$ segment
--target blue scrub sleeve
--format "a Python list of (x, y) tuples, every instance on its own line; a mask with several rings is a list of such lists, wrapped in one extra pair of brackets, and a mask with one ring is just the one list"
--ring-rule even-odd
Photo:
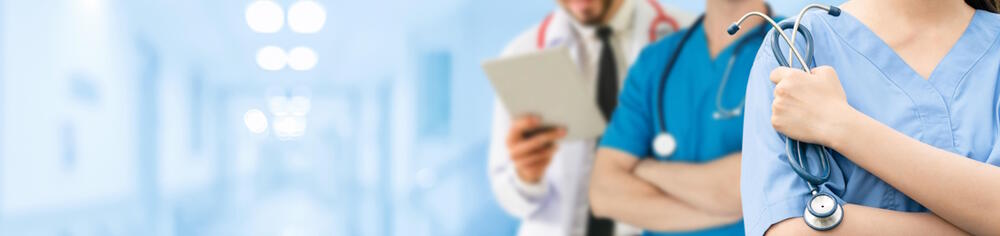
[[(783, 138), (771, 125), (771, 108), (774, 85), (769, 81), (770, 72), (778, 66), (771, 49), (771, 44), (775, 38), (769, 32), (757, 55), (748, 80), (745, 109), (740, 184), (746, 235), (763, 235), (774, 224), (793, 217), (801, 217), (804, 213), (806, 202), (811, 195), (807, 184), (791, 169), (786, 160), (785, 143)], [(834, 159), (831, 182), (820, 187), (822, 192), (843, 192), (843, 176), (839, 167)]]
[[(630, 154), (640, 159), (651, 156), (651, 143), (656, 131), (654, 112), (653, 108), (655, 104), (654, 99), (658, 99), (655, 93), (662, 65), (661, 58), (657, 57), (657, 48), (662, 49), (665, 44), (665, 40), (646, 48), (642, 51), (626, 77), (624, 89), (619, 96), (619, 101), (611, 120), (601, 139), (600, 146), (604, 148), (613, 148)], [(670, 52), (658, 52), (662, 54), (667, 54)]]

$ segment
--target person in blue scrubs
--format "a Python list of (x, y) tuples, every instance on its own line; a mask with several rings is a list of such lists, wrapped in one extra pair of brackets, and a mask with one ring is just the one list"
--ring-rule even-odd
[(818, 232), (808, 227), (802, 217), (811, 194), (806, 182), (791, 169), (787, 161), (784, 141), (780, 135), (829, 147), (834, 151), (831, 179), (818, 187), (820, 191), (834, 196), (843, 206), (843, 221), (827, 233), (854, 235), (870, 234), (889, 235), (949, 235), (953, 234), (1000, 235), (997, 215), (1000, 211), (1000, 117), (998, 103), (1000, 96), (1000, 17), (997, 13), (997, 1), (921, 0), (854, 0), (842, 5), (843, 13), (837, 18), (819, 11), (807, 14), (802, 21), (814, 37), (816, 68), (810, 74), (794, 68), (779, 67), (769, 46), (775, 37), (769, 36), (764, 42), (750, 75), (746, 105), (741, 182), (743, 212), (747, 235), (799, 235)]
[[(742, 136), (742, 109), (747, 77), (760, 44), (768, 28), (760, 20), (736, 36), (729, 36), (725, 30), (730, 23), (748, 11), (769, 11), (762, 0), (709, 0), (706, 4), (706, 13), (691, 27), (645, 48), (631, 69), (608, 128), (602, 137), (595, 161), (590, 188), (590, 198), (594, 214), (645, 229), (644, 235), (743, 235), (743, 229), (739, 191), (739, 167)], [(654, 138), (665, 129), (676, 141), (676, 151), (665, 155), (654, 152)], [(667, 75), (664, 93), (658, 93), (666, 68), (671, 68)], [(675, 51), (678, 55), (672, 67), (668, 63)], [(736, 111), (720, 116), (715, 114), (721, 111)], [(665, 127), (661, 127), (660, 119), (664, 119)], [(661, 118), (659, 109), (663, 109)]]

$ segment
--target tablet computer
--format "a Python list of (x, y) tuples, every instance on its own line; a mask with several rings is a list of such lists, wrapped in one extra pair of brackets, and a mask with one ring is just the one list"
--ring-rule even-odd
[(572, 61), (568, 48), (558, 47), (537, 52), (485, 61), (482, 66), (499, 98), (512, 119), (523, 115), (532, 114), (540, 117), (544, 125), (560, 126), (567, 128), (567, 140), (585, 139), (598, 137), (603, 133), (606, 123), (598, 108), (594, 94), (595, 86), (584, 78), (578, 66)]

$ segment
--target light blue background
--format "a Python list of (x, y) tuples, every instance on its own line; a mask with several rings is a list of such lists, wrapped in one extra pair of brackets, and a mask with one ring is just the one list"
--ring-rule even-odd
[[(492, 110), (492, 91), (478, 64), (497, 55), (513, 36), (541, 20), (556, 5), (551, 0), (478, 1), (473, 0), (381, 1), (319, 1), (327, 10), (326, 26), (316, 35), (293, 34), (287, 26), (275, 34), (255, 34), (244, 21), (244, 10), (252, 1), (146, 0), (0, 0), (0, 235), (511, 235), (517, 224), (495, 204), (486, 179), (486, 146)], [(252, 108), (267, 111), (267, 96), (305, 90), (313, 103), (304, 137), (288, 141), (249, 132), (243, 121), (244, 112)], [(255, 63), (255, 52), (266, 44), (287, 48), (302, 45), (315, 48), (320, 62), (313, 71), (262, 71)], [(773, 2), (778, 13), (792, 14), (807, 1)], [(691, 11), (702, 11), (701, 1), (664, 1)], [(276, 0), (287, 9), (294, 0)]]

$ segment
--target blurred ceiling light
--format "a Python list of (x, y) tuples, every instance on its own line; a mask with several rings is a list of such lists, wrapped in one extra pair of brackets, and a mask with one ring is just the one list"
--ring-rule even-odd
[(311, 107), (311, 101), (309, 98), (302, 96), (294, 96), (290, 101), (288, 110), (293, 114), (291, 115), (300, 116), (305, 116), (310, 111)]
[(267, 46), (258, 50), (256, 60), (259, 67), (265, 70), (275, 71), (283, 69), (286, 65), (288, 61), (288, 56), (283, 49), (273, 46)]
[(311, 48), (305, 47), (295, 47), (289, 51), (288, 56), (288, 64), (292, 69), (302, 71), (311, 70), (317, 64), (318, 58), (317, 54)]
[(323, 7), (315, 1), (309, 0), (303, 0), (295, 3), (289, 8), (288, 15), (288, 19), (289, 27), (294, 31), (298, 33), (305, 33), (303, 34), (316, 33), (322, 29), (326, 20), (326, 13)]
[(283, 140), (287, 140), (291, 138), (299, 137), (303, 136), (306, 128), (306, 121), (305, 117), (295, 116), (283, 116), (281, 117), (277, 117), (274, 123), (274, 128), (275, 134), (279, 139)]
[(251, 109), (246, 112), (244, 116), (244, 120), (245, 124), (250, 132), (259, 134), (264, 132), (267, 130), (268, 124), (267, 118), (265, 114), (261, 111), (257, 109)]
[(250, 4), (246, 9), (245, 16), (247, 23), (252, 30), (259, 33), (274, 33), (279, 31), (282, 27), (284, 23), (284, 12), (281, 6), (274, 2), (269, 0), (258, 0)]
[(276, 116), (287, 116), (289, 112), (288, 107), (288, 99), (284, 96), (273, 96), (268, 99), (268, 106), (272, 114)]

